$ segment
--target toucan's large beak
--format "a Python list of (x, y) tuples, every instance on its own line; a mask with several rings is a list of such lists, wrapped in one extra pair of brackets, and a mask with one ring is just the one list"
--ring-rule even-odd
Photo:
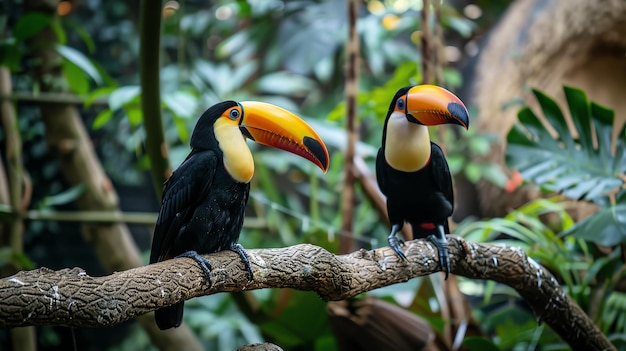
[(432, 85), (418, 85), (410, 89), (407, 93), (407, 117), (410, 121), (426, 125), (451, 124), (459, 124), (468, 130), (469, 124), (469, 115), (467, 109), (461, 100), (455, 95), (446, 89)]
[(256, 142), (293, 153), (309, 160), (326, 172), (329, 165), (329, 154), (323, 141), (310, 125), (294, 114), (280, 107), (267, 103), (252, 101), (246, 101), (239, 103), (243, 108), (243, 118), (240, 124), (240, 129), (245, 136)]

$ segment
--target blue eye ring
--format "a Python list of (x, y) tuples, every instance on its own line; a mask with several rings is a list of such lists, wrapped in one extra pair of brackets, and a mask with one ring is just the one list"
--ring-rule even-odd
[(229, 118), (233, 120), (235, 120), (239, 118), (240, 117), (240, 113), (239, 110), (235, 109), (232, 109), (229, 114)]
[(404, 98), (399, 98), (396, 105), (398, 109), (404, 111), (405, 109), (405, 102)]

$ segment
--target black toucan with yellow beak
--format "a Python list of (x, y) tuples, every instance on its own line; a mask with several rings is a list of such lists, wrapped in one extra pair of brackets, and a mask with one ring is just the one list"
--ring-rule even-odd
[[(151, 251), (150, 264), (180, 256), (190, 257), (200, 264), (210, 282), (210, 263), (200, 255), (226, 250), (238, 252), (252, 278), (252, 269), (249, 258), (241, 245), (237, 243), (244, 220), (244, 210), (248, 199), (250, 184), (254, 171), (254, 160), (246, 142), (247, 138), (262, 144), (288, 151), (309, 160), (326, 172), (329, 164), (328, 150), (322, 140), (308, 124), (289, 111), (267, 103), (250, 101), (243, 102), (223, 101), (211, 107), (203, 113), (196, 125), (190, 140), (191, 152), (165, 183), (161, 206), (155, 228)], [(155, 311), (155, 321), (160, 329), (176, 328), (182, 323), (183, 303), (179, 303)]]
[(442, 124), (458, 124), (467, 129), (469, 125), (469, 117), (467, 109), (458, 97), (443, 88), (431, 85), (419, 85), (401, 88), (395, 95), (390, 105), (384, 125), (381, 147), (376, 158), (376, 172), (378, 185), (387, 198), (387, 209), (392, 228), (388, 238), (389, 244), (401, 258), (407, 259), (399, 246), (402, 242), (396, 235), (407, 221), (411, 225), (414, 239), (427, 238), (437, 247), (440, 267), (446, 272), (446, 279), (450, 269), (447, 241), (445, 234), (449, 232), (448, 218), (452, 215), (454, 204), (452, 181), (448, 165), (441, 148), (430, 140), (428, 126)]

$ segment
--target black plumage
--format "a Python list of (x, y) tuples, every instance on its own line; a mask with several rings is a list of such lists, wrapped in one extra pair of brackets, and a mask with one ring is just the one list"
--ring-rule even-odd
[[(246, 138), (262, 144), (278, 148), (298, 155), (312, 162), (326, 172), (329, 164), (329, 157), (327, 149), (319, 135), (304, 121), (287, 110), (267, 103), (252, 101), (237, 102), (227, 101), (217, 104), (205, 111), (196, 124), (190, 140), (191, 152), (165, 183), (161, 206), (155, 228), (150, 258), (150, 264), (176, 257), (188, 257), (194, 259), (203, 270), (210, 285), (210, 263), (202, 255), (230, 249), (238, 253), (252, 279), (253, 272), (250, 260), (242, 246), (237, 243), (243, 226), (245, 206), (248, 200), (251, 179), (254, 172), (254, 161), (246, 142)], [(160, 330), (179, 326), (182, 322), (183, 302), (155, 311), (155, 319)]]
[[(445, 234), (449, 233), (449, 217), (453, 214), (454, 198), (451, 175), (443, 151), (437, 144), (430, 142), (430, 155), (426, 162), (420, 169), (409, 171), (398, 170), (390, 165), (385, 156), (385, 147), (388, 143), (406, 143), (406, 140), (387, 140), (389, 121), (392, 113), (402, 113), (406, 118), (406, 128), (412, 123), (420, 126), (414, 128), (427, 128), (426, 125), (448, 123), (460, 124), (467, 127), (468, 119), (466, 109), (455, 96), (453, 101), (443, 103), (437, 100), (435, 105), (431, 100), (425, 107), (419, 106), (420, 98), (410, 98), (409, 94), (417, 92), (413, 87), (406, 87), (399, 90), (392, 100), (385, 122), (382, 139), (382, 145), (376, 158), (376, 172), (378, 185), (387, 198), (387, 209), (392, 229), (388, 238), (390, 245), (400, 257), (406, 258), (400, 247), (396, 234), (400, 232), (405, 222), (411, 225), (414, 239), (427, 238), (438, 248), (439, 264), (446, 273), (446, 278), (450, 268), (449, 259)], [(433, 89), (439, 89), (446, 94), (452, 94), (438, 87), (428, 86), (428, 93)], [(418, 114), (430, 115), (421, 118)], [(437, 111), (433, 106), (442, 107)], [(405, 150), (407, 154), (415, 150)], [(428, 138), (427, 130), (424, 136)], [(398, 128), (397, 124), (392, 128)]]
[[(235, 101), (226, 101), (213, 106), (202, 115), (195, 128), (190, 141), (191, 151), (188, 156), (165, 183), (162, 199), (162, 203), (155, 228), (150, 259), (150, 263), (162, 261), (193, 251), (199, 254), (207, 254), (229, 249), (239, 250), (237, 242), (243, 225), (245, 205), (248, 199), (250, 184), (237, 182), (228, 174), (222, 161), (223, 155), (212, 130), (215, 120), (227, 109), (236, 105)], [(182, 320), (183, 310), (183, 302), (155, 311), (155, 319), (158, 326), (162, 329), (180, 326)]]

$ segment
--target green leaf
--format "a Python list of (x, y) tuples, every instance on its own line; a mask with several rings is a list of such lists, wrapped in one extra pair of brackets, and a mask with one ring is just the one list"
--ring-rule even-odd
[(492, 340), (485, 337), (469, 336), (463, 340), (463, 345), (470, 351), (499, 351), (501, 350)]
[(67, 60), (71, 62), (77, 66), (81, 69), (98, 84), (102, 84), (102, 78), (96, 66), (84, 54), (79, 51), (68, 46), (58, 44), (53, 47), (57, 52)]
[(14, 27), (13, 36), (19, 41), (23, 41), (33, 36), (38, 33), (43, 29), (50, 24), (52, 18), (50, 15), (38, 12), (31, 12), (20, 17)]
[(125, 112), (131, 125), (136, 127), (137, 126), (141, 123), (143, 116), (142, 111), (140, 108), (136, 107), (126, 107), (122, 109), (125, 111)]
[(34, 264), (26, 254), (13, 251), (10, 246), (0, 247), (0, 268), (8, 264), (13, 264), (14, 268), (21, 270), (30, 270), (35, 268)]
[(66, 33), (64, 29), (61, 25), (58, 20), (55, 20), (50, 22), (51, 29), (54, 31), (57, 38), (57, 43), (63, 45), (67, 44), (67, 37)]
[(605, 246), (613, 246), (626, 241), (626, 189), (623, 189), (617, 196), (615, 205), (604, 206), (597, 212), (576, 224), (563, 234), (567, 235), (573, 235), (578, 238), (583, 239)]
[(259, 90), (263, 92), (280, 95), (297, 96), (304, 96), (312, 90), (313, 90), (315, 83), (310, 79), (304, 76), (295, 74), (286, 71), (282, 71), (264, 75), (257, 82)]
[(105, 109), (98, 114), (94, 120), (91, 128), (95, 130), (100, 128), (106, 124), (111, 118), (113, 114), (113, 110), (109, 109)]
[[(587, 101), (585, 94), (580, 90), (564, 86), (565, 94), (578, 137), (574, 139), (569, 130), (563, 113), (554, 100), (537, 90), (532, 90), (547, 122), (547, 126), (542, 123), (532, 110), (527, 107), (522, 109), (518, 114), (519, 123), (510, 130), (507, 136), (506, 160), (509, 167), (518, 170), (526, 180), (530, 181), (549, 191), (562, 192), (565, 196), (575, 199), (583, 199), (598, 203), (604, 201), (610, 191), (624, 185), (621, 176), (626, 170), (626, 152), (626, 137), (618, 138), (615, 156), (611, 152), (611, 138), (614, 121), (613, 111)], [(597, 148), (593, 148), (592, 123), (598, 143)], [(548, 127), (556, 132), (556, 137), (549, 131)]]
[(76, 34), (82, 39), (86, 46), (88, 51), (92, 54), (95, 50), (95, 44), (93, 40), (89, 34), (81, 25), (76, 22), (71, 20), (66, 16), (62, 17), (63, 23), (69, 27)]
[(109, 96), (108, 102), (109, 104), (109, 108), (114, 111), (123, 107), (131, 102), (138, 102), (141, 90), (139, 86), (124, 86), (114, 90)]
[(64, 205), (69, 203), (73, 201), (83, 194), (85, 189), (85, 185), (81, 183), (66, 190), (54, 195), (48, 196), (41, 200), (40, 205), (41, 208), (49, 207), (59, 205)]
[(198, 106), (198, 101), (196, 97), (189, 92), (183, 91), (175, 91), (170, 93), (162, 95), (162, 100), (166, 108), (173, 112), (177, 117), (186, 119), (194, 117), (196, 113)]
[(91, 91), (86, 97), (84, 102), (84, 106), (85, 108), (89, 108), (93, 102), (102, 96), (109, 95), (114, 91), (115, 91), (116, 87), (112, 87), (108, 86), (107, 87), (103, 87), (97, 88)]
[(18, 70), (20, 66), (21, 58), (22, 53), (18, 44), (15, 40), (0, 40), (0, 65), (7, 67), (13, 72)]
[(82, 69), (70, 61), (64, 60), (62, 67), (63, 73), (70, 87), (71, 91), (79, 95), (86, 94), (89, 90), (89, 82), (87, 78)]

